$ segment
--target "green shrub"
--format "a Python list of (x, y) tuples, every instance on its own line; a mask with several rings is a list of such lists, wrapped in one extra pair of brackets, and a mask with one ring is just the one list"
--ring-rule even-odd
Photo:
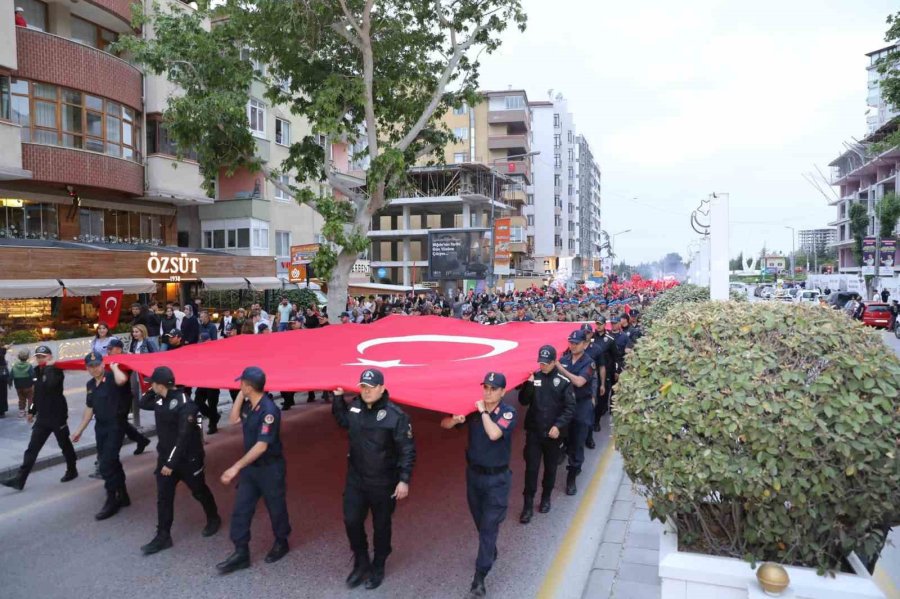
[[(710, 288), (691, 284), (681, 284), (660, 294), (645, 312), (642, 319), (645, 326), (649, 327), (657, 320), (665, 315), (673, 306), (686, 303), (694, 303), (710, 300)], [(741, 302), (746, 300), (746, 295), (732, 290), (729, 293), (731, 301)]]
[(40, 334), (35, 330), (26, 329), (9, 332), (0, 341), (4, 345), (16, 345), (34, 343), (40, 341)]
[(615, 391), (616, 442), (630, 477), (643, 488), (654, 518), (674, 520), (682, 546), (705, 553), (815, 567), (821, 572), (839, 567), (842, 558), (853, 550), (870, 564), (882, 548), (888, 526), (897, 523), (900, 482), (897, 442), (900, 437), (900, 361), (876, 333), (834, 311), (815, 306), (773, 303), (705, 302), (673, 307), (637, 345)]

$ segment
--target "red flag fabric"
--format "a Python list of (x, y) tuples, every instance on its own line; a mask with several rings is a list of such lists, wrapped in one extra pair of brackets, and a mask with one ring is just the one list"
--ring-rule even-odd
[(99, 322), (106, 325), (110, 330), (114, 329), (118, 324), (123, 294), (123, 290), (101, 290), (98, 318)]
[[(523, 383), (537, 367), (538, 350), (543, 344), (553, 345), (560, 353), (567, 348), (567, 336), (578, 324), (517, 322), (491, 326), (434, 316), (415, 317), (394, 315), (369, 325), (345, 325), (269, 334), (245, 335), (159, 353), (132, 355), (106, 356), (105, 363), (117, 362), (144, 375), (149, 375), (155, 367), (164, 365), (171, 368), (179, 385), (210, 388), (238, 388), (235, 380), (246, 366), (259, 366), (267, 375), (266, 389), (270, 391), (333, 390), (340, 386), (349, 392), (357, 390), (360, 373), (367, 368), (378, 368), (384, 373), (386, 386), (392, 399), (400, 403), (447, 413), (464, 414), (474, 411), (474, 403), (482, 397), (480, 386), (487, 371), (501, 372), (507, 377), (508, 390)], [(78, 367), (72, 362), (61, 367)]]

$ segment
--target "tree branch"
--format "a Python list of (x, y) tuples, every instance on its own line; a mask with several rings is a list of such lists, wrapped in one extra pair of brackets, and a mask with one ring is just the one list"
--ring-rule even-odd
[(361, 36), (362, 47), (365, 93), (365, 117), (368, 140), (368, 149), (370, 158), (373, 162), (378, 157), (378, 146), (377, 123), (374, 104), (374, 61), (371, 37), (371, 10), (374, 0), (367, 0), (366, 7), (364, 11)]
[(339, 3), (347, 21), (356, 32), (361, 39), (363, 37), (363, 33), (360, 26), (356, 21), (349, 9), (349, 8), (344, 0), (339, 0)]
[(340, 21), (331, 24), (332, 30), (349, 42), (354, 47), (361, 51), (364, 49), (359, 38), (351, 35), (344, 25), (345, 21)]

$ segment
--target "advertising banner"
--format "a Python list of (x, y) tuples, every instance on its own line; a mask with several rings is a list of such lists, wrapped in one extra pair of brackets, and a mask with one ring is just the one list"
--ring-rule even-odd
[(289, 281), (293, 283), (305, 282), (312, 274), (309, 270), (309, 263), (312, 261), (319, 249), (319, 244), (303, 244), (301, 245), (292, 245), (290, 248), (290, 258)]
[(880, 256), (880, 263), (879, 276), (884, 277), (889, 277), (893, 275), (897, 245), (896, 239), (881, 239)]
[(452, 280), (467, 279), (484, 280), (489, 272), (490, 252), (489, 240), (485, 240), (487, 229), (446, 229), (428, 232), (428, 267), (427, 280)]
[(497, 275), (509, 275), (510, 271), (511, 253), (509, 247), (511, 239), (511, 218), (499, 218), (495, 219), (494, 230), (495, 247), (494, 254), (494, 273)]
[(863, 238), (862, 249), (862, 275), (874, 275), (874, 269), (876, 257), (876, 238), (873, 236), (868, 236)]

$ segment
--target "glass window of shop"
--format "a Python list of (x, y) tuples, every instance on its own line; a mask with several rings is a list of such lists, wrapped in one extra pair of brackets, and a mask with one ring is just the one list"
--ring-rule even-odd
[(165, 240), (163, 217), (155, 215), (120, 210), (85, 208), (81, 208), (79, 212), (80, 235), (75, 240), (88, 243), (114, 243), (139, 245), (163, 245)]
[(41, 203), (19, 199), (6, 199), (0, 198), (0, 238), (37, 239), (59, 240), (57, 204)]
[(6, 118), (22, 126), (22, 141), (82, 149), (140, 162), (140, 114), (129, 108), (103, 98), (78, 91), (51, 85), (0, 76), (0, 118)]

